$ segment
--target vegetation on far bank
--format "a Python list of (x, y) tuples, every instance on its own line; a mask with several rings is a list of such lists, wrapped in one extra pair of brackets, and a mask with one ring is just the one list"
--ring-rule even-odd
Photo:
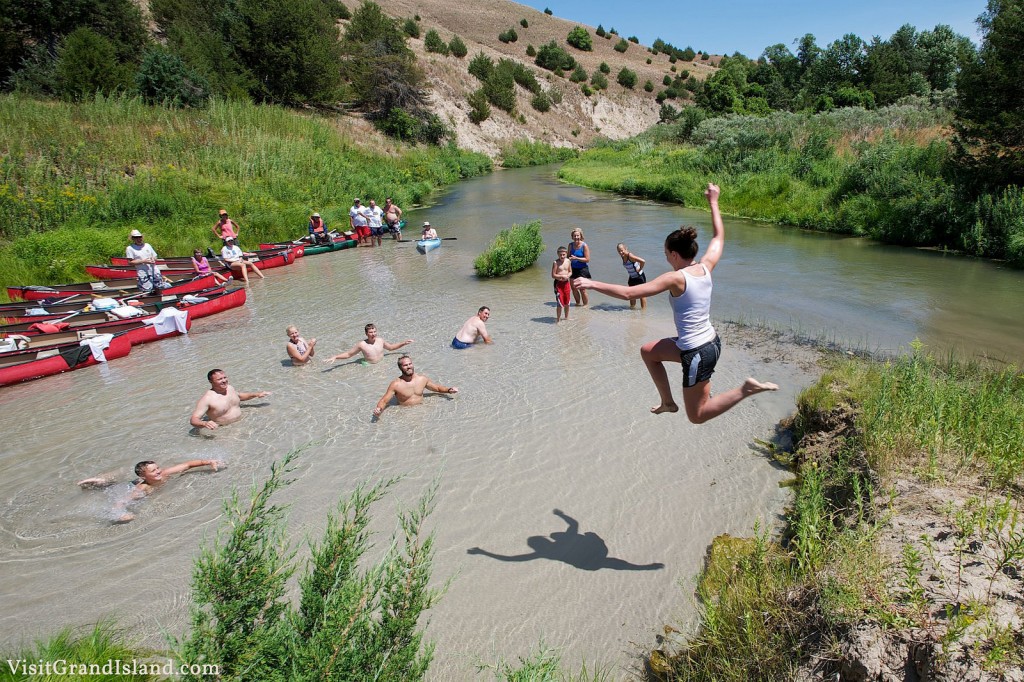
[(537, 219), (522, 225), (516, 224), (498, 233), (486, 251), (477, 256), (474, 262), (474, 267), (479, 277), (498, 277), (521, 271), (533, 265), (544, 248), (541, 233), (541, 220)]
[(211, 229), (219, 208), (225, 208), (240, 225), (242, 247), (255, 248), (260, 242), (292, 239), (305, 233), (308, 216), (318, 210), (331, 227), (348, 228), (347, 210), (355, 196), (383, 201), (388, 195), (407, 210), (439, 187), (492, 170), (489, 158), (451, 146), (403, 146), (367, 133), (347, 132), (334, 116), (300, 113), (269, 105), (214, 100), (205, 110), (179, 110), (150, 106), (135, 98), (98, 98), (78, 104), (37, 100), (16, 95), (0, 95), (0, 148), (4, 152), (0, 176), (0, 285), (60, 283), (88, 279), (83, 266), (123, 254), (129, 230), (139, 228), (160, 255), (180, 255), (214, 243)]
[[(825, 678), (836, 673), (845, 660), (839, 645), (859, 627), (873, 627), (884, 633), (913, 630), (922, 646), (913, 656), (936, 673), (964, 654), (990, 675), (1023, 665), (1024, 635), (997, 610), (991, 580), (1003, 572), (1019, 581), (1024, 565), (1024, 513), (1019, 488), (1024, 472), (1024, 377), (1014, 366), (998, 371), (967, 363), (941, 362), (914, 347), (911, 354), (891, 362), (832, 356), (821, 379), (801, 395), (794, 425), (798, 448), (791, 462), (796, 471), (795, 498), (779, 543), (765, 530), (751, 539), (720, 538), (712, 547), (697, 589), (702, 611), (698, 632), (678, 648), (653, 651), (650, 665), (666, 680), (794, 679), (799, 668)], [(949, 557), (938, 556), (943, 533), (906, 542), (896, 562), (878, 549), (898, 478), (951, 486), (967, 477), (983, 482), (967, 500), (947, 498), (945, 515), (954, 547)], [(990, 578), (987, 592), (971, 593), (965, 586), (965, 565), (975, 561)]]

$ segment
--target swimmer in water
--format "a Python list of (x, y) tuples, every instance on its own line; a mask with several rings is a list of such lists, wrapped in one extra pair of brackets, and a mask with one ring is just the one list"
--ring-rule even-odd
[(240, 402), (270, 396), (271, 392), (237, 392), (235, 388), (228, 383), (228, 379), (224, 371), (220, 369), (213, 369), (206, 375), (212, 387), (199, 399), (190, 419), (191, 426), (201, 429), (215, 429), (219, 427), (236, 421), (241, 418)]
[(390, 402), (396, 396), (399, 406), (408, 406), (422, 404), (425, 389), (436, 393), (453, 394), (459, 393), (457, 387), (447, 387), (435, 383), (425, 376), (416, 373), (411, 358), (404, 354), (398, 361), (398, 366), (401, 372), (400, 377), (392, 381), (383, 397), (379, 400), (373, 411), (373, 415), (379, 418)]
[[(223, 461), (208, 460), (192, 460), (163, 469), (156, 463), (150, 460), (138, 462), (134, 469), (137, 478), (133, 483), (133, 487), (127, 498), (115, 504), (114, 510), (117, 515), (115, 522), (120, 523), (126, 523), (134, 520), (134, 514), (126, 511), (126, 507), (133, 502), (142, 499), (164, 484), (170, 476), (190, 470), (194, 468), (208, 466), (215, 472), (224, 467)], [(116, 478), (105, 476), (100, 476), (81, 480), (76, 483), (84, 489), (98, 489), (108, 487), (117, 483)]]
[(366, 339), (359, 342), (349, 350), (324, 360), (329, 363), (350, 358), (360, 352), (364, 355), (363, 361), (367, 363), (377, 363), (384, 357), (384, 351), (392, 351), (400, 349), (414, 342), (412, 338), (398, 343), (390, 343), (377, 336), (377, 329), (373, 323), (368, 323), (364, 328)]

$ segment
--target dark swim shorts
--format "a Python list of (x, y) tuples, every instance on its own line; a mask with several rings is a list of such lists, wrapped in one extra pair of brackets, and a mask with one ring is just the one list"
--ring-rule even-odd
[(694, 386), (698, 383), (708, 381), (712, 376), (721, 352), (721, 340), (717, 334), (715, 339), (694, 349), (680, 352), (683, 375), (683, 387), (688, 388)]
[(471, 343), (466, 343), (461, 341), (454, 337), (451, 346), (455, 349), (467, 349), (472, 347), (474, 345)]
[(647, 279), (645, 273), (641, 273), (638, 277), (629, 277), (628, 279), (627, 286), (631, 287), (646, 283)]
[(580, 277), (584, 277), (590, 279), (592, 278), (588, 266), (586, 266), (579, 268), (573, 268), (569, 279), (575, 279)]

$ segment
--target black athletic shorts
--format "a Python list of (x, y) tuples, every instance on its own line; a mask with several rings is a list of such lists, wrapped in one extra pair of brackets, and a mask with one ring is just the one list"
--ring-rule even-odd
[(716, 335), (714, 340), (696, 348), (680, 352), (683, 375), (683, 387), (688, 388), (694, 386), (698, 383), (709, 380), (713, 374), (716, 365), (721, 353), (721, 343), (720, 336)]
[(631, 287), (646, 283), (647, 279), (645, 273), (641, 273), (638, 277), (629, 277), (628, 279), (627, 286)]
[(580, 268), (573, 268), (571, 272), (570, 279), (575, 279), (581, 277), (592, 279), (588, 266), (585, 266)]

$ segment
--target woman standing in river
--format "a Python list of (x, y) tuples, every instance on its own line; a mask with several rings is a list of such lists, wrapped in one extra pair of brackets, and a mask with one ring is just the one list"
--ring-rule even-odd
[(668, 291), (678, 336), (649, 342), (642, 346), (641, 355), (660, 395), (661, 403), (651, 408), (652, 413), (677, 412), (679, 408), (674, 400), (664, 362), (681, 362), (683, 371), (683, 396), (687, 417), (695, 424), (703, 423), (727, 411), (747, 397), (763, 391), (777, 390), (777, 385), (748, 378), (741, 386), (711, 397), (710, 380), (721, 352), (721, 341), (710, 321), (710, 307), (712, 288), (711, 273), (720, 259), (724, 244), (724, 226), (718, 205), (719, 187), (710, 183), (705, 193), (711, 211), (714, 233), (702, 259), (697, 260), (698, 246), (694, 227), (684, 227), (669, 234), (664, 243), (665, 257), (673, 269), (650, 282), (631, 287), (604, 283), (581, 277), (573, 281), (574, 289), (583, 290), (592, 289), (616, 298), (631, 301)]
[[(574, 281), (580, 278), (591, 278), (589, 269), (590, 253), (589, 247), (583, 240), (583, 231), (579, 228), (574, 228), (571, 233), (572, 240), (568, 246), (568, 251), (571, 268), (570, 280)], [(573, 287), (573, 294), (576, 305), (588, 306), (589, 300), (587, 291)]]

